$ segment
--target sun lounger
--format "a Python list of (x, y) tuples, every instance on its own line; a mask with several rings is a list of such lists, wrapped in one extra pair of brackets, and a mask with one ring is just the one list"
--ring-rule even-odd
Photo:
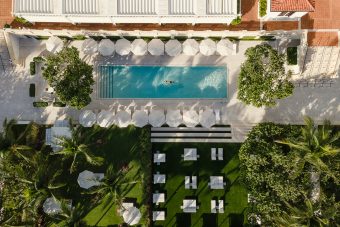
[(220, 123), (221, 120), (220, 115), (220, 110), (218, 109), (216, 109), (214, 110), (216, 118), (216, 122), (217, 124)]
[(223, 160), (223, 148), (218, 148), (218, 160)]
[(211, 148), (211, 160), (216, 160), (216, 148)]
[(190, 176), (185, 176), (185, 189), (190, 189)]
[(211, 200), (211, 213), (216, 213), (216, 200)]
[(197, 176), (192, 176), (192, 181), (191, 186), (192, 184), (192, 189), (197, 189)]
[(218, 207), (218, 212), (220, 213), (224, 213), (224, 201), (223, 200), (219, 200)]

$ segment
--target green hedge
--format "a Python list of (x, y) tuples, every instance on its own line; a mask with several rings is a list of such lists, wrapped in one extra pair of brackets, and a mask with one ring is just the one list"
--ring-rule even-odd
[(235, 25), (233, 26), (240, 24), (241, 22), (241, 18), (239, 15), (238, 17), (232, 20), (231, 25)]
[(67, 105), (65, 103), (61, 102), (53, 102), (53, 106), (56, 107), (64, 107)]
[(259, 5), (259, 13), (260, 17), (262, 17), (266, 15), (267, 5), (267, 0), (260, 0)]
[(288, 65), (297, 65), (297, 47), (288, 47), (287, 50), (287, 59)]
[(41, 63), (45, 61), (45, 59), (43, 57), (39, 56), (38, 57), (34, 57), (33, 60), (33, 62), (37, 63)]
[(47, 102), (39, 101), (37, 102), (33, 102), (33, 106), (36, 107), (47, 107), (48, 105), (48, 103)]
[(30, 62), (30, 75), (35, 75), (36, 71), (35, 66), (35, 62)]
[(31, 97), (35, 97), (35, 84), (30, 84), (29, 89), (29, 96)]

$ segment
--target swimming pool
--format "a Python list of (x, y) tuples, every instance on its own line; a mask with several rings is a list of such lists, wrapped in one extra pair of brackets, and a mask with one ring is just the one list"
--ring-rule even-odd
[(192, 98), (209, 99), (222, 99), (227, 98), (227, 71), (226, 67), (218, 66), (194, 66), (190, 67), (160, 66), (127, 66), (103, 65), (98, 67), (99, 78), (98, 81), (98, 94), (99, 98), (154, 98), (173, 99), (184, 98), (188, 99)]

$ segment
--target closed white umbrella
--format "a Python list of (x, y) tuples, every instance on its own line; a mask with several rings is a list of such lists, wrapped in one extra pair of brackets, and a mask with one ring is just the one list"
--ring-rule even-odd
[(52, 215), (60, 213), (62, 211), (61, 207), (61, 203), (58, 201), (53, 197), (50, 197), (46, 199), (43, 204), (43, 211), (47, 214)]
[(233, 53), (233, 43), (228, 39), (221, 39), (217, 44), (217, 51), (221, 56), (225, 56), (230, 55)]
[(160, 56), (160, 55), (164, 55), (164, 43), (159, 39), (152, 39), (148, 44), (148, 50), (151, 55)]
[(85, 40), (84, 40), (82, 44), (82, 50), (84, 54), (88, 55), (92, 55), (96, 53), (97, 53), (98, 49), (98, 43), (94, 40), (90, 38)]
[(104, 174), (96, 174), (90, 171), (86, 170), (82, 172), (78, 175), (78, 177), (77, 182), (81, 188), (88, 189), (94, 186), (96, 186), (100, 185), (100, 181), (104, 178)]
[(127, 55), (130, 53), (131, 49), (131, 45), (130, 41), (126, 40), (128, 39), (121, 38), (123, 39), (119, 39), (116, 43), (115, 47), (116, 49), (116, 53), (117, 53), (122, 56)]
[(192, 110), (188, 110), (183, 113), (183, 120), (184, 124), (188, 127), (194, 127), (199, 124), (199, 116), (197, 112), (197, 111)]
[(176, 56), (180, 54), (181, 54), (182, 50), (182, 45), (179, 41), (175, 39), (172, 39), (168, 41), (165, 45), (165, 49), (166, 53), (170, 56)]
[(181, 114), (180, 110), (168, 110), (166, 116), (166, 123), (171, 127), (178, 127), (183, 121), (183, 116)]
[(153, 126), (154, 127), (160, 127), (166, 122), (165, 115), (163, 110), (151, 110), (149, 116), (149, 124)]
[(115, 118), (114, 113), (110, 111), (102, 110), (97, 116), (97, 124), (101, 127), (105, 127), (107, 128), (115, 124)]
[(79, 122), (82, 126), (87, 127), (92, 127), (96, 122), (96, 114), (95, 114), (90, 110), (86, 110), (82, 112), (79, 116)]
[(54, 53), (60, 52), (63, 48), (64, 46), (64, 42), (60, 38), (55, 36), (51, 36), (46, 42), (46, 48), (49, 52)]
[(209, 128), (216, 124), (216, 118), (214, 113), (213, 110), (209, 109), (206, 110), (200, 113), (199, 117), (199, 121), (202, 126), (202, 127), (207, 128)]
[(138, 224), (141, 218), (141, 213), (139, 209), (135, 207), (131, 207), (124, 211), (123, 216), (124, 222), (130, 225), (134, 225)]
[(141, 56), (139, 55), (144, 55), (146, 54), (148, 49), (147, 48), (148, 46), (146, 42), (142, 39), (136, 39), (132, 42), (131, 46), (131, 50), (133, 54), (137, 55)]
[(109, 39), (103, 39), (99, 42), (98, 47), (98, 49), (99, 53), (103, 56), (110, 56), (114, 54), (115, 48), (115, 44)]
[(141, 110), (137, 110), (133, 113), (132, 118), (132, 124), (133, 124), (137, 127), (143, 127), (148, 124), (148, 116), (146, 112)]
[(200, 44), (200, 50), (201, 54), (206, 55), (204, 56), (209, 56), (215, 54), (216, 50), (216, 44), (213, 40), (209, 39), (204, 39), (206, 40), (202, 40)]
[(116, 119), (116, 123), (119, 127), (124, 128), (122, 127), (127, 127), (130, 123), (131, 125), (131, 115), (126, 111), (118, 111), (115, 117)]
[(184, 41), (182, 47), (183, 45), (183, 53), (190, 56), (193, 56), (197, 54), (199, 50), (199, 45), (197, 41), (193, 39), (186, 39), (188, 40)]

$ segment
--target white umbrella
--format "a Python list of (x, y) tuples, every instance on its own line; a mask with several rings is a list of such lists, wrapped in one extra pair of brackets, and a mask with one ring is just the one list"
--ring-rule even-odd
[(193, 56), (197, 54), (199, 50), (199, 45), (197, 41), (193, 39), (187, 39), (187, 40), (183, 42), (183, 53), (187, 55)]
[(233, 51), (233, 43), (228, 39), (221, 39), (217, 44), (217, 51), (220, 55), (225, 56), (230, 55)]
[(200, 113), (199, 117), (199, 121), (201, 125), (205, 128), (209, 128), (216, 124), (216, 118), (213, 111), (214, 110), (208, 109)]
[(124, 128), (122, 127), (127, 127), (130, 123), (131, 125), (131, 115), (126, 111), (118, 111), (116, 115), (116, 123), (119, 127)]
[(60, 213), (62, 211), (61, 207), (61, 203), (54, 198), (55, 197), (48, 197), (43, 204), (43, 211), (47, 214), (52, 215)]
[(62, 41), (59, 37), (53, 36), (52, 36), (47, 40), (46, 44), (46, 48), (49, 52), (54, 53), (56, 53), (62, 50), (64, 45), (63, 39)]
[(111, 125), (115, 124), (115, 118), (114, 113), (110, 111), (102, 110), (97, 116), (97, 124), (101, 127), (106, 127), (106, 128), (111, 126)]
[(99, 42), (98, 47), (98, 49), (99, 53), (103, 56), (110, 56), (114, 54), (115, 48), (115, 44), (109, 39), (103, 39)]
[(199, 116), (197, 112), (197, 111), (192, 110), (188, 110), (183, 113), (183, 120), (184, 124), (188, 127), (196, 127), (194, 126), (198, 125), (199, 121)]
[(82, 126), (87, 127), (92, 127), (96, 122), (96, 114), (94, 113), (90, 110), (86, 110), (82, 112), (79, 116), (79, 122)]
[(130, 53), (131, 49), (131, 45), (130, 41), (126, 40), (128, 39), (123, 38), (121, 39), (119, 39), (116, 43), (115, 47), (116, 49), (116, 53), (118, 53), (120, 55), (125, 56), (123, 55), (128, 55)]
[(124, 222), (130, 225), (134, 225), (138, 224), (141, 218), (141, 213), (138, 208), (134, 207), (131, 207), (124, 211), (123, 216)]
[(131, 46), (131, 50), (133, 54), (138, 55), (145, 55), (147, 52), (147, 46), (148, 46), (146, 42), (142, 39), (136, 39), (132, 42)]
[(164, 43), (159, 39), (152, 39), (148, 44), (148, 50), (151, 55), (160, 56), (160, 55), (164, 55)]
[(90, 171), (86, 170), (82, 172), (81, 172), (78, 177), (77, 181), (80, 187), (86, 189), (88, 189), (94, 186), (96, 186), (100, 185), (100, 181), (104, 178), (104, 174), (96, 174)]
[(206, 55), (204, 56), (209, 56), (215, 54), (216, 50), (216, 44), (213, 40), (209, 39), (204, 39), (206, 40), (202, 40), (200, 44), (200, 50), (201, 54)]
[(91, 55), (95, 54), (98, 50), (98, 43), (94, 40), (90, 38), (89, 38), (85, 40), (84, 40), (82, 44), (82, 49), (83, 53), (87, 55)]
[(148, 124), (148, 116), (146, 112), (141, 110), (137, 110), (133, 113), (132, 118), (132, 124), (133, 124), (137, 127), (143, 127)]
[(166, 116), (166, 123), (171, 127), (177, 127), (183, 122), (183, 118), (180, 112), (180, 110), (168, 110)]
[(151, 110), (149, 116), (149, 124), (150, 124), (154, 127), (161, 127), (165, 122), (165, 115), (163, 110)]
[(179, 55), (182, 51), (182, 45), (179, 41), (175, 39), (172, 39), (168, 41), (165, 45), (165, 49), (166, 53), (170, 56), (175, 56)]

